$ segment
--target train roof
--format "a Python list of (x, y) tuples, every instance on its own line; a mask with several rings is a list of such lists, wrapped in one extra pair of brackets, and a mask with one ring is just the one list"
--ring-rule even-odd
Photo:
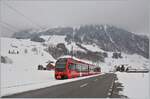
[(73, 56), (67, 55), (65, 56), (63, 56), (58, 59), (66, 58), (69, 59), (67, 58), (72, 59), (78, 61), (78, 62), (86, 64), (95, 66), (96, 65), (92, 65), (94, 64), (90, 61), (77, 58)]

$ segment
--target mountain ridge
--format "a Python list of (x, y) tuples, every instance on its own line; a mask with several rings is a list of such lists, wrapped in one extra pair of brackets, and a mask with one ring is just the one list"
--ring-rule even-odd
[(49, 35), (66, 35), (66, 36), (65, 40), (69, 43), (74, 42), (78, 44), (83, 44), (96, 45), (101, 49), (105, 51), (118, 52), (124, 52), (128, 54), (132, 54), (136, 53), (143, 56), (147, 58), (149, 58), (149, 38), (146, 36), (136, 34), (120, 28), (110, 25), (83, 25), (77, 28), (69, 27), (64, 27), (52, 28), (42, 31), (34, 33), (27, 32), (23, 32), (15, 33), (12, 37), (16, 38), (27, 39), (27, 38), (30, 39), (34, 36), (34, 38), (36, 34), (36, 36)]

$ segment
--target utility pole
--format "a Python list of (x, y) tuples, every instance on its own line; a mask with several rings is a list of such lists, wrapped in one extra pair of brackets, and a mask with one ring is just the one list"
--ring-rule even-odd
[(72, 44), (72, 59), (74, 55), (74, 46), (73, 48), (74, 44), (73, 46), (74, 40), (74, 28), (73, 30), (72, 39), (73, 37)]

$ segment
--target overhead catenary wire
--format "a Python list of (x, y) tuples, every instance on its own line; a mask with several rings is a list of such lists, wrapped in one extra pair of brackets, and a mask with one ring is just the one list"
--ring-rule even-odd
[(7, 26), (16, 31), (18, 31), (18, 28), (10, 24), (3, 21), (1, 21), (1, 25), (3, 25)]
[(1, 27), (5, 28), (6, 30), (16, 33), (14, 32), (18, 32), (16, 31), (11, 29), (5, 26), (1, 25)]
[(18, 10), (8, 4), (4, 2), (5, 5), (9, 8), (17, 13), (22, 16), (31, 23), (37, 26), (37, 27), (42, 29), (42, 26), (41, 26), (31, 19)]

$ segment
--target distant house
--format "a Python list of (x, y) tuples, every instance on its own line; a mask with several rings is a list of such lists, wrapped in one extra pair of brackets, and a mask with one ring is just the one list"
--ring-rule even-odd
[(38, 70), (44, 70), (46, 69), (42, 66), (44, 65), (38, 65)]
[(55, 69), (55, 65), (51, 62), (49, 62), (46, 66), (46, 70), (54, 70)]

